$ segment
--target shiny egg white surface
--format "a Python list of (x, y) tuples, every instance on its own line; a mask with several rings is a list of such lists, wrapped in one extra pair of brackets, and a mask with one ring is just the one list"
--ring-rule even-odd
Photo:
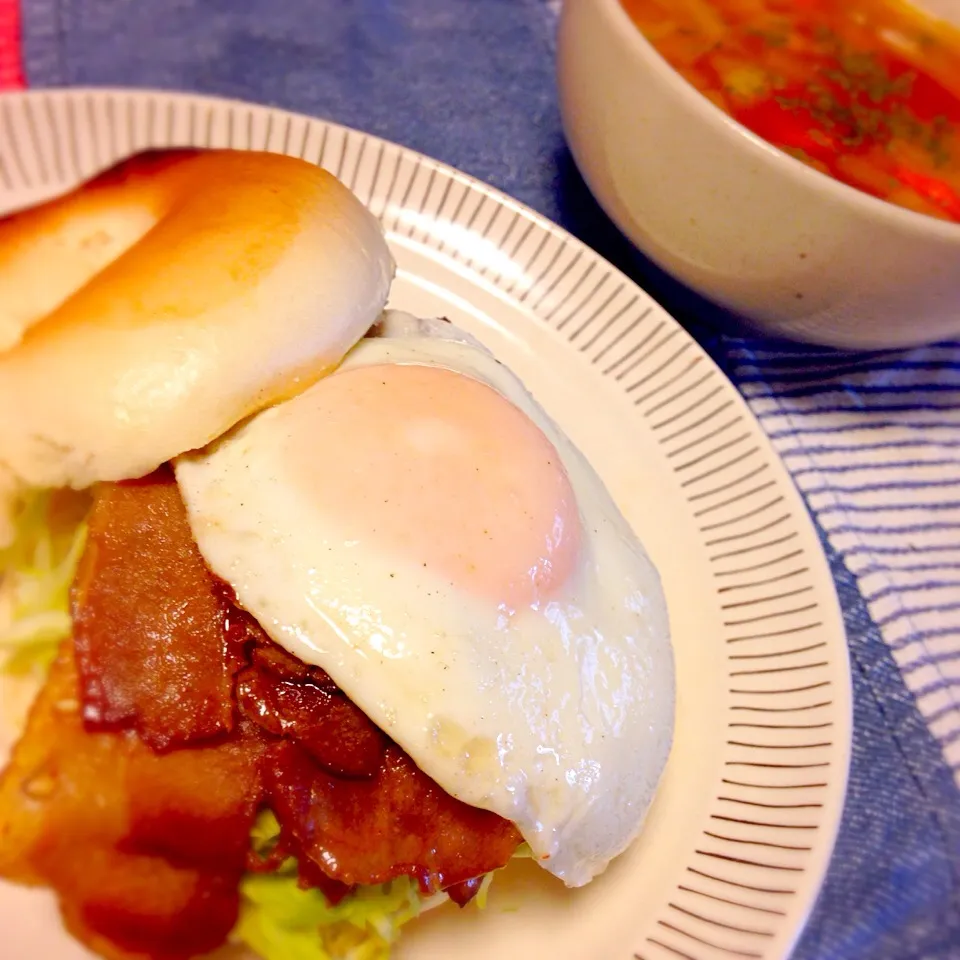
[(673, 733), (674, 671), (666, 607), (656, 570), (594, 470), (513, 375), (477, 342), (444, 321), (424, 321), (391, 311), (374, 335), (359, 342), (338, 370), (297, 397), (253, 418), (205, 451), (178, 459), (175, 470), (200, 550), (212, 570), (233, 587), (239, 600), (275, 641), (304, 661), (319, 666), (446, 791), (466, 802), (513, 821), (544, 867), (573, 887), (590, 881), (637, 836), (667, 759)]

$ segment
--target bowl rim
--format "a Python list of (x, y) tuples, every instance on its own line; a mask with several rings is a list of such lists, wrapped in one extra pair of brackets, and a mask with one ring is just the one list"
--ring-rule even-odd
[[(819, 171), (784, 152), (721, 110), (676, 71), (656, 49), (630, 17), (620, 0), (596, 0), (595, 9), (608, 18), (610, 25), (625, 38), (636, 57), (644, 62), (645, 66), (659, 74), (677, 96), (712, 129), (739, 142), (751, 157), (770, 167), (781, 169), (783, 173), (814, 192), (818, 192), (860, 212), (864, 217), (881, 221), (892, 228), (960, 245), (960, 223), (942, 219), (902, 207), (869, 194)], [(566, 0), (564, 8), (572, 1)]]

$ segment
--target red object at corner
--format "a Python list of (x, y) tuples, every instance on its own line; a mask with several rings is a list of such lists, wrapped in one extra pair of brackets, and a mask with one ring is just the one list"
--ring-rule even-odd
[(19, 0), (0, 0), (0, 90), (23, 89), (26, 85), (21, 50), (21, 25)]

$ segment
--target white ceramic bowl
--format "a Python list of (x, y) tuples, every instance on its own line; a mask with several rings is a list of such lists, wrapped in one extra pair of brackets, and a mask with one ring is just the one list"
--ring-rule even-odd
[(824, 176), (775, 148), (728, 117), (678, 75), (643, 37), (616, 0), (565, 0), (558, 39), (558, 81), (564, 128), (575, 160), (597, 200), (625, 234), (651, 259), (697, 292), (741, 314), (762, 330), (806, 341), (851, 348), (882, 348), (915, 345), (960, 335), (960, 226), (899, 208)]

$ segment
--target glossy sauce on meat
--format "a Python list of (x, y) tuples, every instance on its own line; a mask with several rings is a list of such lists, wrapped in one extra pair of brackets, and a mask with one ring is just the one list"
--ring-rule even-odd
[(77, 678), (72, 645), (67, 642), (31, 712), (27, 727), (0, 782), (0, 875), (19, 882), (53, 887), (60, 897), (65, 922), (72, 934), (108, 959), (148, 956), (157, 960), (177, 960), (211, 950), (223, 942), (235, 922), (238, 908), (237, 885), (242, 874), (259, 790), (259, 756), (256, 735), (205, 749), (157, 755), (132, 732), (96, 735), (85, 730), (77, 696)]
[(230, 629), (229, 613), (193, 541), (180, 497), (169, 470), (163, 469), (145, 479), (131, 483), (101, 485), (96, 492), (90, 517), (87, 547), (79, 567), (72, 595), (75, 646), (84, 718), (91, 730), (136, 729), (145, 742), (159, 750), (227, 734), (234, 729), (233, 676), (243, 662), (245, 634)]
[[(271, 644), (255, 648), (252, 665), (237, 674), (236, 697), (241, 712), (268, 733), (278, 737), (289, 736), (295, 739), (320, 767), (334, 776), (348, 778), (369, 778), (375, 776), (382, 764), (386, 739), (379, 729), (339, 691), (326, 674), (316, 668), (295, 675), (278, 655), (283, 652)], [(270, 644), (264, 636), (262, 643)]]
[(520, 840), (513, 825), (492, 813), (456, 801), (423, 774), (397, 745), (387, 746), (379, 773), (372, 779), (342, 779), (320, 769), (301, 745), (288, 741), (271, 749), (264, 762), (268, 801), (282, 827), (287, 848), (301, 860), (309, 859), (332, 877), (348, 885), (382, 883), (403, 875), (415, 877), (424, 893), (433, 893), (482, 875), (503, 865), (512, 855)]

